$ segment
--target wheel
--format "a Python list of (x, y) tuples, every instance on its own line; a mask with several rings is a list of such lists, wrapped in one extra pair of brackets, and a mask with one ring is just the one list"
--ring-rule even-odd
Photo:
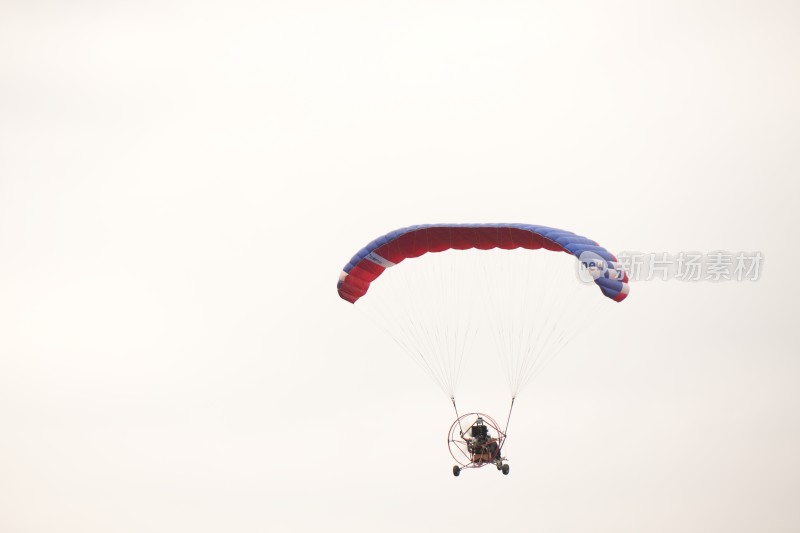
[(456, 476), (456, 477), (460, 475), (461, 468), (457, 465), (454, 465), (452, 471), (454, 476)]
[(495, 464), (497, 465), (496, 466), (497, 470), (502, 470), (503, 466), (503, 464), (499, 462)]
[(504, 464), (502, 467), (502, 472), (504, 475), (508, 475), (510, 468), (511, 467), (507, 464)]

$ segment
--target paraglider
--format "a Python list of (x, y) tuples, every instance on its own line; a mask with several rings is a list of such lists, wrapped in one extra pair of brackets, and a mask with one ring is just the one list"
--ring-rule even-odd
[[(427, 224), (398, 229), (376, 239), (357, 252), (342, 270), (337, 286), (339, 296), (381, 327), (424, 369), (450, 399), (457, 414), (448, 434), (448, 446), (457, 464), (452, 470), (457, 477), (464, 468), (479, 468), (491, 464), (507, 475), (510, 467), (502, 455), (511, 413), (518, 394), (587, 324), (603, 319), (609, 312), (595, 310), (599, 300), (622, 302), (629, 294), (628, 278), (614, 255), (594, 241), (565, 230), (526, 224)], [(483, 412), (460, 416), (455, 399), (457, 386), (470, 351), (488, 332), (495, 338), (492, 350), (497, 353), (509, 387), (512, 403), (504, 429)], [(584, 290), (591, 284), (599, 287), (603, 299)]]

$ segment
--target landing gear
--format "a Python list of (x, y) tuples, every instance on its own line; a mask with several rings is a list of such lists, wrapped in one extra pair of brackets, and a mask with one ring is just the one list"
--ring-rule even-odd
[[(503, 472), (503, 475), (508, 475), (510, 470), (509, 464), (503, 464), (502, 462), (498, 461), (496, 465), (497, 470)], [(463, 469), (464, 468), (457, 466), (459, 465), (454, 465), (452, 469), (453, 475), (456, 477), (458, 477)]]
[(498, 471), (502, 471), (503, 475), (508, 475), (508, 474), (510, 470), (510, 466), (506, 463), (505, 464), (502, 462), (502, 458), (498, 458), (495, 463), (495, 465)]

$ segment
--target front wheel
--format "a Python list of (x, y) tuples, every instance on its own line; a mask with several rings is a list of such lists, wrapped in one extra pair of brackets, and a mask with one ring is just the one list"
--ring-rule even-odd
[(452, 471), (454, 476), (458, 477), (460, 474), (461, 469), (458, 465), (454, 465)]
[(511, 467), (507, 464), (504, 464), (502, 467), (502, 472), (504, 475), (508, 475), (510, 468)]

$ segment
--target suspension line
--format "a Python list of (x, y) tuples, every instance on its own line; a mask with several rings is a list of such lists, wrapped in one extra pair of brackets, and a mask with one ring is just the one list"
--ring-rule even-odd
[[(510, 408), (508, 414), (506, 426), (504, 432), (503, 446), (504, 446), (507, 436), (507, 431), (509, 426), (511, 414), (512, 412), (515, 400), (515, 397), (512, 397)], [(501, 448), (499, 449), (502, 449), (502, 445)]]

